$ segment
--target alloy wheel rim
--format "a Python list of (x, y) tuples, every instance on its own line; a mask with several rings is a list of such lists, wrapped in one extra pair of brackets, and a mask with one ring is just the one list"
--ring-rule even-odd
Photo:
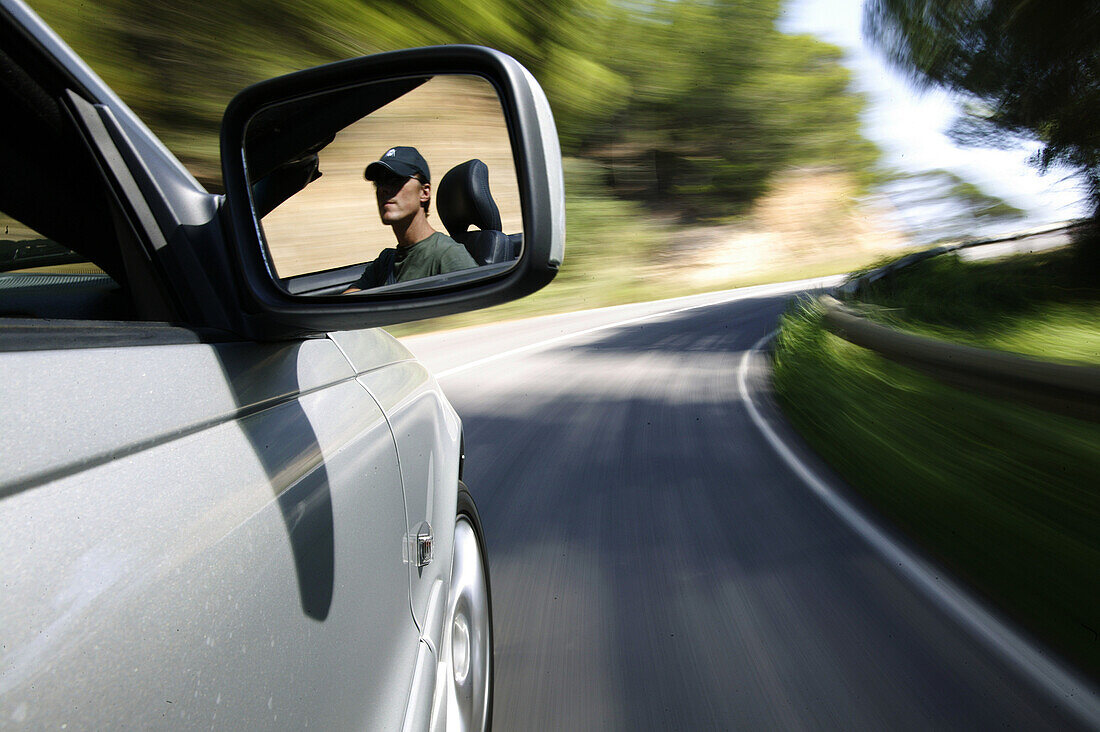
[(456, 521), (451, 596), (444, 649), (449, 681), (447, 725), (448, 729), (471, 730), (485, 730), (488, 715), (490, 666), (492, 662), (490, 654), (490, 621), (488, 587), (479, 543), (472, 525), (463, 515)]

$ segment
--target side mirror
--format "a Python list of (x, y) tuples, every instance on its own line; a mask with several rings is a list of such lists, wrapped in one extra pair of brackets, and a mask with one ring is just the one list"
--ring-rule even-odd
[[(298, 72), (249, 87), (231, 101), (223, 121), (221, 143), (226, 196), (224, 208), (250, 335), (270, 340), (333, 330), (380, 326), (489, 306), (524, 296), (546, 285), (558, 271), (564, 252), (564, 195), (560, 151), (549, 104), (537, 82), (515, 59), (494, 50), (472, 46), (446, 46), (385, 53)], [(364, 177), (365, 167), (381, 159), (384, 167), (372, 166), (371, 179), (392, 172), (416, 189), (430, 229), (407, 226), (412, 209), (391, 190), (393, 179), (373, 184)], [(414, 172), (389, 150), (413, 147), (421, 156)], [(412, 229), (449, 235), (413, 242)], [(441, 252), (429, 266), (421, 261), (429, 249)]]

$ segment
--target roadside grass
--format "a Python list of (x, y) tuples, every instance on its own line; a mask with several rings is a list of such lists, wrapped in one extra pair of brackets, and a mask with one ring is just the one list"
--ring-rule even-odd
[(398, 338), (425, 333), (449, 330), (552, 314), (678, 297), (750, 286), (844, 274), (866, 260), (853, 257), (840, 257), (831, 261), (803, 266), (766, 269), (704, 286), (695, 286), (676, 280), (618, 277), (600, 272), (592, 273), (586, 286), (559, 287), (557, 277), (550, 286), (520, 300), (480, 310), (384, 327), (386, 331)]
[(963, 392), (884, 359), (824, 331), (816, 305), (804, 301), (784, 315), (775, 346), (774, 379), (777, 396), (787, 417), (815, 450), (883, 516), (1008, 615), (1096, 679), (1100, 673), (1100, 425)]
[(1071, 250), (1065, 249), (1038, 254), (1027, 254), (994, 261), (965, 262), (952, 255), (936, 256), (873, 283), (860, 293), (859, 301), (876, 306), (866, 310), (866, 315), (879, 322), (937, 338), (988, 348), (1012, 351), (1046, 359), (1100, 364), (1100, 287), (1083, 277)]

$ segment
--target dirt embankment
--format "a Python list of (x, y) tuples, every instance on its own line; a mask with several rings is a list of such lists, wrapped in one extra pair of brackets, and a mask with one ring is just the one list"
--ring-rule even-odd
[(716, 286), (739, 279), (796, 276), (826, 267), (831, 263), (846, 267), (868, 262), (896, 251), (909, 243), (906, 237), (891, 221), (890, 212), (882, 203), (861, 197), (854, 179), (849, 174), (819, 170), (792, 170), (778, 177), (767, 195), (756, 204), (748, 217), (735, 223), (699, 227), (680, 231), (657, 265), (661, 276), (681, 279), (690, 287)]

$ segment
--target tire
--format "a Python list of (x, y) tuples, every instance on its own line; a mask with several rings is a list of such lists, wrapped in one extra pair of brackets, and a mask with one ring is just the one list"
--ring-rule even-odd
[(447, 730), (490, 730), (492, 721), (494, 669), (491, 595), (488, 565), (481, 522), (476, 506), (466, 486), (459, 481), (456, 517), (451, 595), (445, 620), (444, 655), (449, 667)]

